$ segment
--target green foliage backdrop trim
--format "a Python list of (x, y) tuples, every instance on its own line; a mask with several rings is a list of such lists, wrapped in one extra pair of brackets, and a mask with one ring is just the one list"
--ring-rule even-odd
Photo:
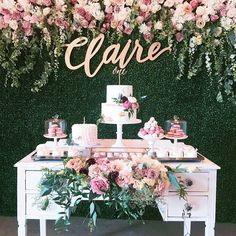
[[(134, 88), (134, 96), (147, 95), (148, 97), (140, 104), (141, 108), (138, 116), (145, 122), (153, 115), (161, 124), (175, 114), (188, 121), (188, 133), (189, 137), (186, 142), (197, 147), (200, 152), (222, 167), (218, 174), (217, 197), (217, 221), (224, 222), (236, 222), (236, 188), (234, 182), (236, 178), (236, 124), (236, 107), (228, 103), (222, 104), (215, 101), (216, 94), (215, 83), (211, 84), (205, 72), (198, 79), (176, 81), (177, 70), (176, 63), (171, 55), (165, 54), (158, 61), (141, 64), (132, 61), (128, 68), (128, 72), (121, 82), (125, 84), (132, 84)], [(40, 93), (32, 93), (25, 88), (27, 82), (36, 78), (38, 73), (37, 69), (24, 79), (25, 85), (19, 88), (5, 88), (0, 84), (1, 91), (0, 96), (0, 125), (1, 129), (0, 138), (0, 215), (16, 215), (16, 170), (13, 165), (36, 147), (40, 143), (47, 141), (43, 136), (44, 128), (44, 120), (56, 114), (66, 119), (70, 128), (73, 123), (82, 122), (85, 115), (86, 121), (95, 123), (101, 112), (101, 104), (106, 98), (106, 85), (111, 84), (117, 84), (117, 78), (112, 75), (113, 66), (106, 66), (95, 78), (87, 79), (84, 73), (77, 71), (69, 71), (62, 60), (60, 64), (60, 72), (57, 82), (50, 81)], [(114, 138), (116, 130), (113, 125), (99, 124), (99, 138)], [(143, 124), (124, 126), (124, 138), (137, 138), (137, 133)], [(157, 209), (149, 209), (144, 218), (149, 219), (160, 219)], [(110, 209), (102, 205), (107, 210), (103, 217), (113, 217)], [(76, 60), (80, 60), (84, 53), (76, 54)]]

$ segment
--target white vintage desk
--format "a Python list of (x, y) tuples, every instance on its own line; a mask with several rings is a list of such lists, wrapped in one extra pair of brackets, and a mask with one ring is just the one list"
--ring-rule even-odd
[[(197, 168), (193, 173), (179, 173), (178, 175), (189, 182), (191, 186), (188, 187), (188, 202), (192, 205), (191, 216), (184, 219), (182, 214), (185, 207), (185, 201), (179, 199), (176, 193), (175, 189), (170, 189), (163, 202), (158, 205), (159, 209), (164, 221), (184, 221), (184, 235), (190, 233), (192, 221), (205, 221), (205, 236), (214, 236), (216, 201), (216, 184), (217, 170), (221, 168), (206, 158), (200, 163), (181, 163), (181, 167), (194, 169)], [(57, 212), (62, 211), (58, 205), (51, 204), (49, 208), (45, 211), (40, 210), (38, 206), (35, 204), (38, 193), (38, 185), (42, 175), (41, 169), (44, 167), (61, 169), (62, 165), (60, 161), (54, 161), (48, 162), (44, 161), (40, 162), (34, 162), (31, 158), (32, 152), (24, 158), (14, 165), (17, 167), (17, 210), (18, 232), (18, 236), (27, 236), (27, 219), (40, 219), (40, 236), (46, 236), (46, 220), (54, 220), (58, 218)], [(125, 140), (128, 146), (136, 145), (136, 147), (147, 147), (147, 142), (140, 140)], [(104, 142), (112, 144), (116, 140), (100, 140), (100, 143)], [(171, 167), (176, 167), (180, 163), (167, 163)]]

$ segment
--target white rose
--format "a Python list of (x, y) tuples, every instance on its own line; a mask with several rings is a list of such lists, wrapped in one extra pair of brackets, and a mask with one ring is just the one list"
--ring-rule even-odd
[(179, 31), (181, 31), (183, 28), (183, 24), (182, 24), (178, 23), (180, 24), (176, 24), (175, 28)]
[(154, 4), (151, 8), (151, 10), (154, 14), (159, 11), (161, 10), (161, 5), (157, 4)]
[(144, 23), (140, 25), (139, 28), (140, 33), (144, 34), (148, 32), (149, 30), (149, 29), (145, 23)]
[(132, 6), (133, 2), (133, 0), (126, 0), (126, 5), (128, 6)]
[(51, 9), (50, 7), (47, 7), (43, 9), (43, 15), (46, 16), (50, 13)]
[(18, 28), (18, 24), (16, 20), (12, 20), (9, 22), (9, 26), (14, 30), (16, 30)]
[(155, 29), (157, 30), (161, 30), (163, 28), (163, 24), (162, 21), (157, 21), (157, 22), (154, 26)]
[(199, 6), (198, 8), (197, 6), (196, 13), (196, 14), (201, 16), (205, 14), (206, 12), (206, 7), (204, 6)]
[(137, 101), (138, 100), (134, 97), (128, 97), (128, 101), (132, 103), (136, 103)]

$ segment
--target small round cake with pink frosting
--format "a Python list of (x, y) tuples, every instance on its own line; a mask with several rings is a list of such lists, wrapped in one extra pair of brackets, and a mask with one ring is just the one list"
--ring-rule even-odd
[(156, 121), (154, 117), (151, 117), (148, 122), (145, 123), (143, 128), (140, 129), (138, 135), (139, 137), (144, 138), (144, 137), (148, 139), (149, 138), (160, 138), (164, 137), (164, 131), (161, 126), (159, 126), (157, 121)]

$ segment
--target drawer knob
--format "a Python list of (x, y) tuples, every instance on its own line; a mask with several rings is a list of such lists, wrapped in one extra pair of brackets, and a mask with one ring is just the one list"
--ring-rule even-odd
[(185, 182), (188, 187), (189, 187), (193, 185), (193, 181), (190, 179), (186, 179)]

